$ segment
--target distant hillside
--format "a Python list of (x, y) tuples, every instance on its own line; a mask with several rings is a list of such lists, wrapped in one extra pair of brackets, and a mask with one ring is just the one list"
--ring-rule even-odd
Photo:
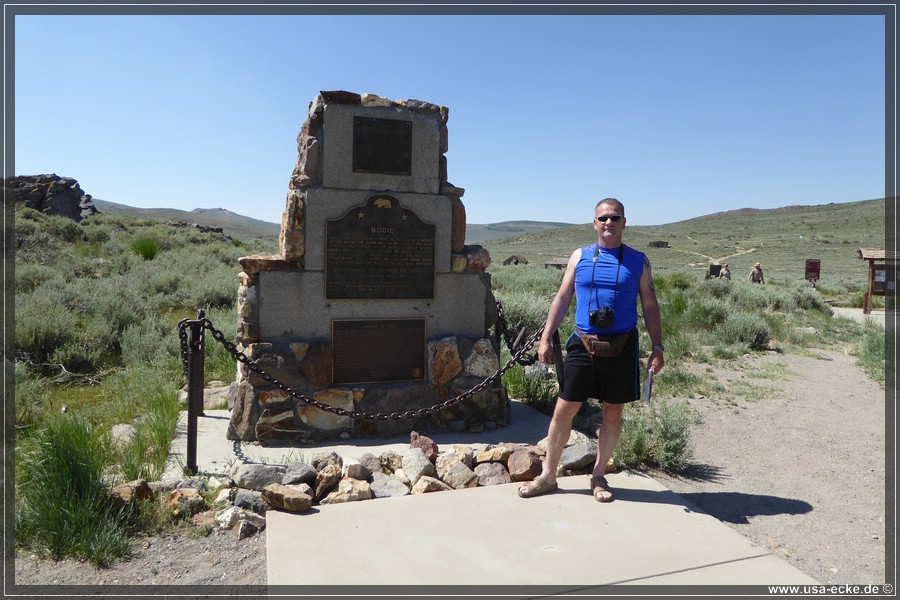
[(544, 222), (521, 220), (523, 221), (508, 221), (492, 224), (466, 224), (466, 244), (480, 244), (485, 241), (519, 235), (534, 233), (573, 225), (568, 223), (550, 222)]
[[(761, 262), (767, 278), (802, 279), (806, 259), (821, 259), (822, 283), (846, 280), (857, 282), (864, 281), (867, 275), (867, 264), (858, 258), (857, 250), (862, 247), (885, 247), (886, 201), (880, 199), (855, 202), (805, 206), (791, 206), (773, 209), (738, 209), (659, 226), (628, 226), (624, 242), (648, 254), (655, 271), (685, 270), (703, 274), (709, 264), (715, 262), (728, 263), (735, 277), (745, 278), (754, 262)], [(523, 256), (533, 264), (543, 264), (559, 257), (568, 257), (575, 248), (596, 242), (596, 235), (589, 222), (530, 234), (515, 235), (482, 243), (492, 256), (492, 264), (500, 264), (511, 255)], [(650, 241), (669, 241), (670, 248), (650, 248)]]
[(237, 239), (272, 239), (277, 240), (280, 230), (280, 225), (243, 216), (221, 208), (206, 209), (200, 208), (189, 211), (166, 208), (157, 208), (149, 209), (137, 208), (93, 198), (93, 203), (99, 211), (119, 215), (150, 219), (183, 221), (210, 227), (221, 227), (224, 234)]

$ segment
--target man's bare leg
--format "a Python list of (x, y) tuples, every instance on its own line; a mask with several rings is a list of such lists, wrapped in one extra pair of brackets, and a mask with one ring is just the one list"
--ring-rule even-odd
[[(604, 477), (605, 469), (621, 433), (624, 404), (611, 404), (603, 401), (602, 408), (603, 420), (599, 429), (597, 458), (592, 473), (592, 477)], [(594, 497), (601, 501), (610, 501), (613, 493), (598, 489)]]
[[(562, 452), (569, 438), (571, 432), (573, 420), (583, 403), (568, 401), (558, 397), (549, 426), (547, 440), (547, 453), (544, 460), (541, 474), (536, 478), (548, 484), (556, 483), (556, 475)], [(519, 489), (523, 488), (524, 484)]]

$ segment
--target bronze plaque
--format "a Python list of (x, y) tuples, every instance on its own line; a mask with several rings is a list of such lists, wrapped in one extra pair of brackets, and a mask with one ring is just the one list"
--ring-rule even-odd
[(412, 144), (412, 125), (411, 121), (356, 116), (353, 120), (353, 172), (366, 173), (411, 176)]
[(341, 219), (326, 221), (326, 237), (325, 260), (326, 283), (325, 290), (326, 299), (432, 299), (434, 295), (435, 267), (435, 225), (425, 223), (412, 211), (402, 208), (395, 197), (385, 194), (377, 194), (368, 197), (365, 205), (352, 209)]
[(375, 319), (371, 320), (332, 320), (333, 384), (369, 383), (422, 380), (425, 376), (426, 346), (426, 332), (425, 319)]

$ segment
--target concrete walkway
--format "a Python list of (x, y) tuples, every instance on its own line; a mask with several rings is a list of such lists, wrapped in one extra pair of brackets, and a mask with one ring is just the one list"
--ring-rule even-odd
[[(617, 498), (610, 504), (598, 504), (589, 493), (587, 475), (559, 478), (559, 492), (526, 500), (517, 497), (517, 483), (317, 507), (302, 515), (270, 510), (267, 515), (267, 574), (269, 586), (371, 586), (375, 585), (460, 586), (561, 586), (570, 591), (611, 584), (682, 585), (742, 585), (815, 584), (813, 579), (700, 510), (650, 477), (632, 471), (607, 476)], [(409, 446), (408, 436), (289, 448), (241, 444), (237, 456), (233, 443), (225, 439), (229, 411), (209, 411), (198, 422), (197, 464), (201, 472), (226, 472), (243, 461), (284, 464), (323, 452), (335, 451), (349, 464), (368, 451), (376, 455), (388, 449), (403, 453)], [(514, 442), (536, 443), (546, 435), (549, 417), (518, 402), (513, 402), (510, 426), (477, 434), (429, 434), (441, 448), (455, 444)], [(169, 476), (178, 476), (185, 457), (186, 442), (184, 422), (173, 444)]]
[(861, 323), (871, 322), (879, 325), (885, 329), (886, 315), (886, 310), (873, 310), (867, 315), (863, 313), (863, 309), (859, 308), (831, 307), (833, 315), (852, 319)]

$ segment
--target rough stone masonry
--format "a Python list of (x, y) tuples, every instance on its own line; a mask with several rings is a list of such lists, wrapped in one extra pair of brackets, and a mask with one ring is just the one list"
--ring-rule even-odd
[[(377, 95), (335, 91), (321, 93), (312, 101), (298, 138), (298, 160), (290, 179), (279, 239), (280, 254), (240, 258), (237, 347), (265, 372), (298, 395), (351, 413), (390, 414), (432, 408), (466, 392), (499, 369), (499, 349), (489, 331), (498, 318), (487, 269), (491, 258), (481, 246), (465, 246), (464, 190), (447, 181), (448, 108), (416, 100), (391, 100)], [(228, 432), (229, 439), (270, 443), (388, 435), (412, 431), (473, 430), (506, 425), (510, 402), (499, 378), (464, 401), (414, 419), (360, 419), (321, 409), (274, 386), (244, 364), (238, 365), (235, 400)], [(416, 239), (401, 239), (393, 234), (413, 225)], [(377, 217), (372, 226), (360, 229), (361, 224)], [(404, 332), (389, 338), (391, 328)], [(406, 375), (392, 372), (397, 364)]]

